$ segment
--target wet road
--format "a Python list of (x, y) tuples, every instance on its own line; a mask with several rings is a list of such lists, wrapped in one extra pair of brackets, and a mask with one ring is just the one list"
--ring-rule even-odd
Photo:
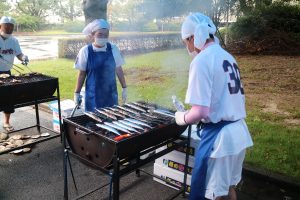
[[(16, 35), (18, 36), (15, 36), (19, 41), (22, 50), (24, 54), (28, 55), (30, 60), (37, 60), (46, 59), (57, 58), (58, 56), (58, 39), (63, 38), (71, 38), (82, 37), (79, 35), (66, 35), (46, 36), (22, 36)], [(18, 62), (16, 58), (14, 63), (19, 63), (19, 60)]]

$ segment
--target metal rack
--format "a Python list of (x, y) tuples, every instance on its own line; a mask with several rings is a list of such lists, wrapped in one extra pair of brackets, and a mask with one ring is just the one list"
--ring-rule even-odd
[[(62, 140), (62, 136), (61, 132), (62, 128), (61, 124), (61, 117), (60, 100), (60, 96), (58, 78), (55, 78), (56, 88), (56, 96), (47, 97), (45, 98), (40, 98), (38, 99), (36, 98), (32, 101), (21, 103), (14, 105), (14, 108), (18, 108), (28, 106), (34, 105), (35, 109), (36, 120), (36, 124), (31, 126), (9, 132), (9, 134), (10, 134), (22, 131), (33, 128), (37, 128), (37, 132), (41, 133), (41, 128), (45, 129), (55, 134), (45, 138), (43, 138), (31, 143), (23, 145), (4, 151), (0, 152), (0, 155), (4, 154), (33, 145), (39, 143), (43, 142), (59, 137), (61, 137), (61, 142)], [(58, 104), (59, 121), (60, 127), (60, 132), (58, 133), (40, 124), (39, 109), (39, 104), (42, 103), (53, 101), (54, 101), (57, 100)], [(3, 107), (0, 106), (0, 111), (3, 111)]]
[[(183, 146), (188, 149), (190, 148), (191, 130), (191, 126), (188, 127), (188, 137), (186, 138), (181, 136), (164, 141), (143, 151), (139, 152), (134, 156), (124, 159), (120, 160), (118, 151), (116, 151), (113, 157), (112, 163), (105, 167), (100, 166), (72, 152), (70, 146), (68, 146), (65, 135), (67, 131), (64, 131), (63, 141), (64, 147), (64, 158), (63, 162), (64, 166), (64, 199), (67, 200), (69, 199), (68, 186), (68, 164), (75, 189), (77, 192), (77, 185), (74, 176), (70, 160), (70, 156), (71, 156), (88, 165), (106, 174), (109, 178), (109, 182), (96, 188), (77, 196), (75, 199), (79, 199), (84, 197), (88, 195), (109, 185), (109, 199), (118, 200), (120, 193), (119, 194), (120, 186), (120, 178), (130, 173), (135, 171), (137, 177), (139, 177), (141, 172), (152, 176), (159, 179), (163, 180), (162, 178), (139, 169), (146, 164), (178, 148)], [(184, 180), (181, 189), (169, 197), (168, 199), (173, 199), (181, 194), (184, 196), (186, 195), (187, 187), (186, 183), (188, 171), (189, 154), (186, 150), (185, 157)], [(156, 152), (144, 159), (139, 158), (144, 155), (154, 151), (159, 148), (170, 143), (174, 144), (159, 152)], [(129, 164), (124, 166), (125, 163), (129, 163)], [(180, 140), (179, 143), (175, 141)]]

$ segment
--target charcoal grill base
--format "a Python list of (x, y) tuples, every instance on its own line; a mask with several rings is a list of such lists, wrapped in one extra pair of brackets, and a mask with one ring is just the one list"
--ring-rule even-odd
[[(39, 111), (39, 104), (42, 103), (53, 101), (57, 100), (58, 104), (59, 124), (61, 124), (61, 117), (60, 100), (60, 96), (58, 80), (57, 78), (51, 78), (51, 82), (52, 84), (50, 93), (48, 90), (46, 95), (43, 92), (39, 93), (43, 95), (34, 95), (33, 97), (22, 99), (17, 100), (19, 101), (12, 101), (16, 103), (15, 105), (14, 103), (14, 108), (18, 108), (28, 106), (34, 105), (35, 109), (36, 119), (36, 124), (32, 126), (27, 127), (9, 132), (12, 133), (19, 132), (28, 129), (33, 128), (37, 128), (37, 129), (40, 134), (42, 128), (54, 134), (54, 135), (44, 138), (28, 144), (17, 147), (4, 151), (0, 152), (0, 155), (4, 154), (20, 149), (31, 146), (35, 144), (47, 141), (54, 138), (61, 137), (61, 142), (62, 140), (62, 134), (54, 131), (53, 130), (43, 126), (40, 124)], [(3, 111), (3, 102), (0, 102), (0, 111)], [(49, 94), (52, 93), (52, 95), (55, 91), (56, 89), (56, 96), (50, 96)], [(31, 95), (26, 93), (30, 93), (30, 91), (25, 91), (26, 95), (30, 96)], [(6, 96), (2, 99), (9, 99), (11, 98)], [(62, 126), (61, 129), (59, 130), (62, 130)]]
[[(68, 146), (66, 146), (66, 137), (63, 138), (65, 147), (64, 154), (64, 199), (68, 200), (69, 196), (68, 191), (68, 177), (67, 175), (69, 166), (73, 181), (76, 190), (77, 192), (77, 186), (74, 177), (71, 164), (69, 159), (69, 155), (70, 155), (88, 165), (99, 170), (110, 177), (110, 182), (98, 188), (92, 190), (83, 194), (79, 195), (76, 199), (81, 198), (98, 190), (110, 184), (109, 195), (109, 199), (119, 200), (119, 192), (120, 178), (130, 173), (135, 171), (138, 177), (141, 171), (143, 172), (145, 171), (138, 169), (148, 163), (176, 149), (181, 146), (185, 146), (188, 150), (190, 148), (191, 126), (188, 126), (188, 137), (186, 138), (180, 136), (176, 138), (172, 138), (139, 153), (137, 155), (127, 159), (120, 160), (117, 154), (114, 155), (111, 165), (105, 166), (107, 167), (100, 166), (77, 154), (72, 152), (71, 148)], [(184, 182), (181, 189), (167, 199), (173, 199), (181, 194), (185, 196), (187, 190), (187, 186), (186, 181), (188, 172), (187, 171), (188, 167), (184, 167)], [(170, 143), (173, 143), (173, 145), (169, 146), (165, 149), (161, 151), (149, 156), (145, 159), (140, 159), (140, 156), (144, 155), (161, 147)], [(188, 151), (186, 151), (185, 166), (188, 166), (189, 158)], [(128, 166), (121, 167), (125, 162), (129, 162)], [(180, 142), (174, 142), (179, 139), (180, 139)]]

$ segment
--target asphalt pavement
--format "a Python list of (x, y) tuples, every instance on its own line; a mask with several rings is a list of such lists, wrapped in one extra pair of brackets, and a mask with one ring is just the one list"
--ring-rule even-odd
[[(19, 155), (10, 154), (0, 155), (0, 200), (50, 200), (63, 199), (63, 186), (64, 182), (63, 175), (63, 149), (59, 138), (40, 143), (35, 145), (30, 153)], [(120, 200), (156, 200), (165, 199), (177, 191), (154, 181), (152, 177), (142, 173), (140, 177), (136, 177), (134, 172), (121, 178), (120, 191)], [(290, 193), (286, 190), (273, 185), (268, 182), (260, 181), (250, 176), (244, 176), (242, 182), (238, 188), (238, 199), (243, 200), (252, 200), (256, 199), (273, 200), (293, 200), (300, 199), (299, 193)], [(75, 159), (71, 157), (71, 161), (73, 168), (79, 194), (100, 186), (108, 182), (108, 177), (99, 171), (90, 168)], [(35, 124), (35, 114), (32, 107), (24, 107), (26, 108), (17, 109), (15, 114), (12, 115), (12, 123), (16, 129), (22, 128)], [(108, 199), (108, 186), (101, 189), (86, 197), (82, 198), (86, 200), (103, 199)], [(44, 111), (40, 111), (41, 124), (50, 128), (52, 127), (52, 114)], [(77, 195), (70, 177), (69, 178), (69, 195), (70, 199), (74, 199)], [(153, 163), (150, 163), (142, 168), (149, 172), (153, 172)], [(18, 134), (34, 134), (36, 129), (19, 132)], [(186, 199), (181, 196), (175, 199)], [(2, 116), (0, 122), (2, 124)]]

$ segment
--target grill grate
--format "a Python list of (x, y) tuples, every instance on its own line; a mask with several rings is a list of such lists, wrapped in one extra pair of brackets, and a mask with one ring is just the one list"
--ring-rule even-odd
[[(10, 77), (6, 78), (0, 78), (0, 87), (3, 86), (17, 85), (36, 82), (42, 81), (49, 80), (53, 79), (53, 77), (51, 77), (44, 75), (35, 73), (31, 73), (29, 74), (23, 74), (19, 76), (15, 75), (11, 75)], [(17, 80), (17, 82), (12, 82), (15, 80)]]

